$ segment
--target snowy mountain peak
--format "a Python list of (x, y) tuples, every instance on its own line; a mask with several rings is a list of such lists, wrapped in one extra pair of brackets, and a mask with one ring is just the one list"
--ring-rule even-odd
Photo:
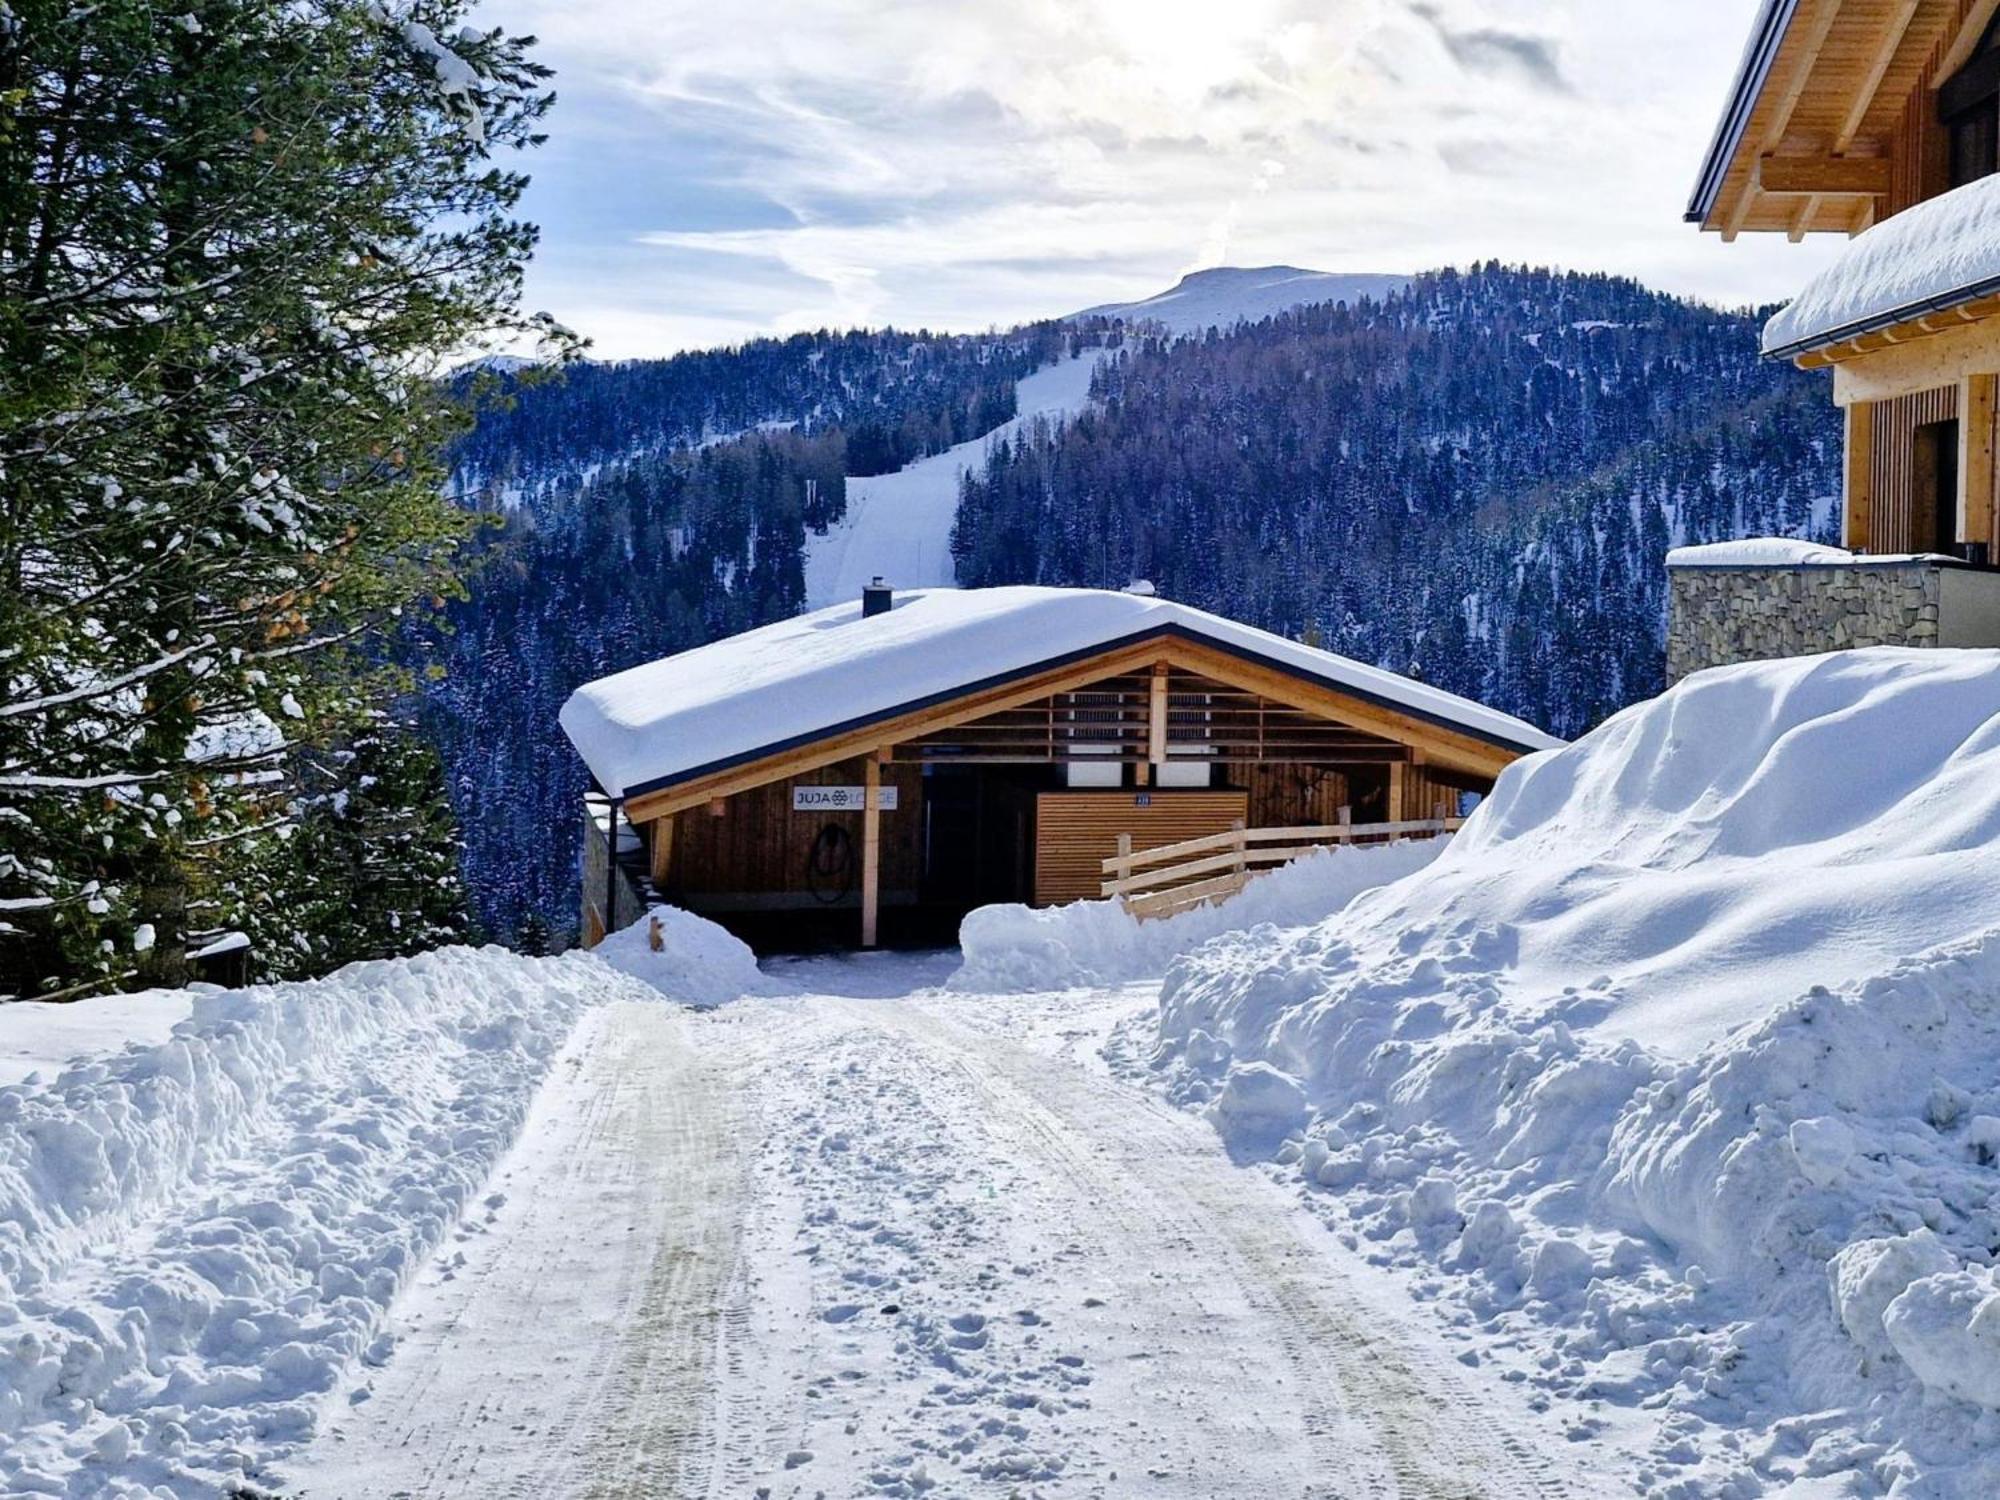
[(1229, 328), (1244, 322), (1255, 322), (1305, 305), (1386, 297), (1406, 288), (1409, 276), (1368, 273), (1327, 273), (1286, 266), (1218, 267), (1187, 273), (1173, 288), (1144, 300), (1100, 305), (1069, 315), (1073, 318), (1102, 317), (1158, 323), (1177, 335), (1199, 333), (1211, 327)]

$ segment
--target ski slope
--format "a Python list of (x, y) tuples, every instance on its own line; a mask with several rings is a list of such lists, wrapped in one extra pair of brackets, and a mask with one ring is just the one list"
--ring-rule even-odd
[(877, 575), (897, 589), (950, 586), (957, 580), (949, 546), (963, 473), (983, 461), (989, 445), (1039, 419), (1057, 421), (1081, 411), (1088, 402), (1090, 381), (1098, 356), (1093, 349), (1025, 377), (1017, 386), (1017, 416), (992, 432), (916, 462), (893, 474), (847, 480), (846, 516), (824, 536), (808, 536), (806, 571), (807, 609), (817, 609), (858, 598), (863, 587)]

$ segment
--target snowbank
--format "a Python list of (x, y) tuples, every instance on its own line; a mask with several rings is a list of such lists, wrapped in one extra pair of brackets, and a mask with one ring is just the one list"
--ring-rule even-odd
[(1559, 1396), (1658, 1412), (1658, 1494), (1757, 1494), (1778, 1478), (1853, 1473), (1867, 1487), (1923, 1481), (1925, 1495), (1991, 1495), (2000, 1481), (2000, 1293), (1993, 1282), (2000, 1165), (2000, 653), (1882, 650), (1719, 669), (1618, 716), (1576, 746), (1519, 763), (1429, 871), (1361, 896), (1337, 919), (1297, 933), (1228, 935), (1178, 961), (1162, 988), (1159, 1061), (1177, 1093), (1234, 1136), (1247, 1118), (1235, 1096), (1274, 1097), (1268, 1069), (1292, 1079), (1311, 1108), (1280, 1153), (1322, 1208), (1391, 1259), (1455, 1273), (1448, 1285), (1482, 1326), (1543, 1341), (1531, 1374)]
[(310, 1437), (317, 1407), (355, 1362), (386, 1358), (382, 1316), (397, 1292), (469, 1212), (519, 1128), (553, 1057), (584, 1008), (616, 999), (658, 1004), (659, 990), (702, 1004), (756, 971), (717, 928), (678, 912), (667, 922), (668, 952), (644, 951), (645, 985), (586, 954), (534, 961), (496, 950), (451, 949), (397, 962), (359, 964), (316, 982), (150, 998), (188, 1012), (166, 1037), (103, 1053), (88, 1001), (65, 1034), (59, 1017), (37, 1017), (42, 1051), (90, 1054), (52, 1079), (0, 1087), (0, 1493), (207, 1495), (256, 1485), (263, 1468)]
[(156, 1044), (167, 1039), (174, 1027), (191, 1013), (194, 990), (150, 990), (67, 1002), (16, 1001), (0, 1005), (0, 1085), (20, 1083), (39, 1074), (58, 1071), (63, 1065), (84, 1057), (116, 1052), (133, 1042)]
[(1340, 910), (1360, 892), (1394, 881), (1431, 863), (1444, 849), (1446, 840), (1431, 840), (1325, 850), (1259, 877), (1233, 900), (1142, 923), (1130, 917), (1117, 900), (1083, 901), (1049, 909), (1006, 904), (976, 909), (963, 920), (959, 934), (964, 966), (948, 981), (951, 989), (982, 993), (1025, 993), (1121, 983), (1160, 976), (1174, 959), (1223, 932), (1265, 927), (1294, 927), (1318, 921)]
[(1888, 218), (1854, 239), (1832, 264), (1812, 279), (1796, 299), (1769, 320), (1763, 334), (1765, 354), (1801, 352), (1968, 301), (2000, 286), (2000, 178), (1988, 177), (1960, 187)]
[[(754, 952), (738, 938), (713, 922), (672, 906), (657, 906), (643, 920), (606, 938), (592, 953), (617, 970), (641, 980), (671, 998), (701, 1008), (713, 1008), (746, 995), (770, 993), (782, 988), (760, 972)], [(660, 948), (653, 948), (653, 925), (658, 924)]]
[(1674, 548), (1667, 553), (1666, 563), (1669, 568), (1697, 567), (1795, 566), (1805, 564), (1842, 564), (1856, 562), (1856, 555), (1843, 549), (1791, 538), (1777, 537), (1752, 537), (1723, 542)]

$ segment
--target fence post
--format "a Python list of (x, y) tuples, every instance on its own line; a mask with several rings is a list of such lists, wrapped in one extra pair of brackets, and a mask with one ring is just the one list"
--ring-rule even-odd
[(1336, 841), (1341, 844), (1347, 844), (1352, 842), (1353, 811), (1351, 805), (1342, 805), (1337, 811), (1337, 822), (1340, 828)]
[(1246, 878), (1247, 866), (1247, 849), (1246, 822), (1241, 819), (1232, 820), (1232, 832), (1234, 836), (1234, 847), (1235, 859), (1234, 874), (1240, 883)]

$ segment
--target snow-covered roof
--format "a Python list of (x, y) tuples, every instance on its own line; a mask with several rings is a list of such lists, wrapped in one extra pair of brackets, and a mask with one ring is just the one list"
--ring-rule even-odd
[(2000, 290), (2000, 176), (1988, 176), (1901, 212), (1859, 235), (1830, 266), (1813, 278), (1797, 298), (1767, 322), (1762, 351), (1771, 356), (1794, 356), (1953, 307)]
[(864, 620), (858, 599), (767, 626), (585, 684), (561, 709), (560, 723), (601, 786), (619, 796), (639, 793), (954, 697), (984, 685), (1161, 634), (1190, 638), (1507, 749), (1534, 752), (1564, 743), (1526, 722), (1437, 688), (1193, 608), (1156, 598), (1109, 591), (1022, 586), (968, 590), (930, 589), (897, 593), (890, 611)]

